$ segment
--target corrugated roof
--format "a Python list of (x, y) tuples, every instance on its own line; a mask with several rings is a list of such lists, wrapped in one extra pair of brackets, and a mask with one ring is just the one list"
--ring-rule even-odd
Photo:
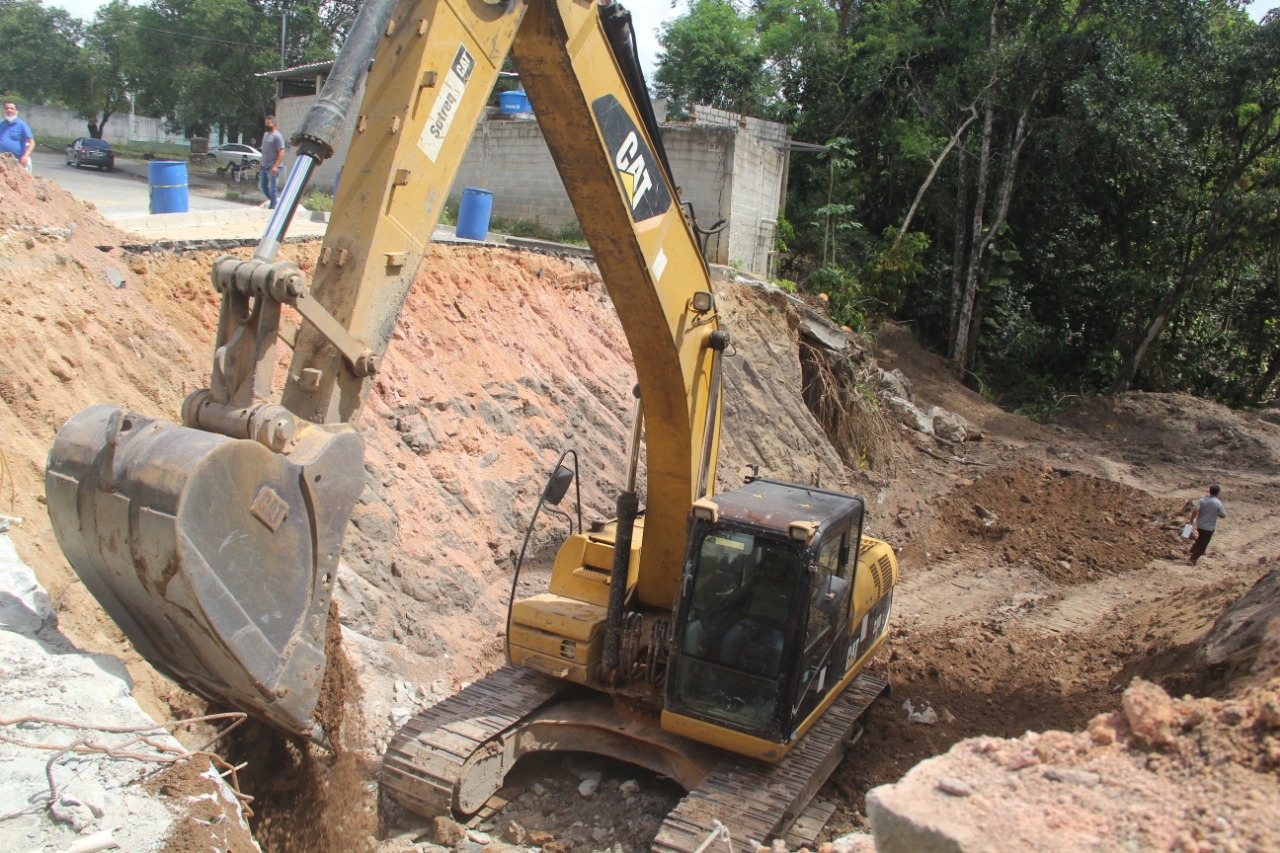
[(282, 79), (295, 78), (307, 78), (314, 77), (317, 73), (329, 71), (334, 66), (334, 61), (327, 61), (302, 65), (280, 70), (256, 73), (254, 76), (262, 78)]

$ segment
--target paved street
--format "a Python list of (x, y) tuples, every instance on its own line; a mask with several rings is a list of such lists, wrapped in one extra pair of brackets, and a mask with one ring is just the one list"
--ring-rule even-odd
[[(223, 198), (228, 188), (205, 173), (188, 170), (188, 213), (151, 214), (147, 162), (117, 159), (115, 171), (110, 173), (91, 168), (78, 169), (66, 165), (63, 152), (38, 146), (32, 157), (35, 174), (53, 181), (77, 197), (92, 203), (99, 212), (119, 228), (149, 242), (171, 240), (255, 239), (261, 236), (271, 213), (267, 209)], [(288, 236), (323, 236), (327, 224), (322, 221), (312, 221), (308, 212), (299, 210), (289, 228)], [(261, 198), (254, 184), (235, 185), (258, 202)]]
[[(92, 203), (106, 219), (141, 242), (225, 240), (256, 240), (261, 238), (272, 212), (255, 204), (229, 201), (224, 197), (229, 187), (210, 172), (188, 169), (188, 213), (149, 214), (150, 199), (147, 162), (117, 159), (114, 173), (91, 168), (77, 169), (66, 165), (63, 151), (38, 146), (33, 155), (35, 175), (51, 180), (78, 198)], [(286, 237), (319, 238), (325, 235), (328, 217), (299, 208), (290, 224)], [(583, 249), (533, 240), (520, 240), (491, 233), (488, 239), (526, 247), (547, 248), (582, 254)], [(431, 237), (436, 242), (477, 243), (456, 237), (453, 227), (437, 225)], [(261, 202), (254, 183), (230, 185)]]

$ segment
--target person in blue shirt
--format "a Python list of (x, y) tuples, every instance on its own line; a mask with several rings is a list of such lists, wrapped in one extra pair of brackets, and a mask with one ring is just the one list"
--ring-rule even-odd
[(14, 101), (3, 101), (3, 120), (0, 120), (0, 153), (11, 153), (28, 171), (32, 171), (31, 153), (35, 145), (34, 135), (27, 123), (18, 117), (18, 108)]

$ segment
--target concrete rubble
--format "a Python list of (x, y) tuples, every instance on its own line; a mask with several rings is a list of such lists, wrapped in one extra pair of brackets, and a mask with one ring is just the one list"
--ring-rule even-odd
[(146, 716), (130, 694), (131, 684), (122, 662), (112, 656), (82, 652), (60, 634), (48, 595), (20, 559), (7, 535), (0, 535), (0, 709), (0, 849), (17, 853), (84, 853), (117, 848), (138, 853), (163, 850), (180, 823), (197, 819), (225, 827), (241, 852), (248, 831), (238, 798), (203, 757), (186, 763), (206, 781), (185, 781), (180, 796), (154, 791), (152, 783), (184, 749), (171, 735)]

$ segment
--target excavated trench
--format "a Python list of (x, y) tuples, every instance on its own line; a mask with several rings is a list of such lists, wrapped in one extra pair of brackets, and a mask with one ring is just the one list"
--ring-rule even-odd
[[(1093, 716), (1115, 709), (1118, 693), (1134, 674), (1183, 689), (1201, 678), (1187, 669), (1187, 658), (1163, 643), (1161, 618), (1182, 606), (1178, 596), (1194, 597), (1198, 613), (1224, 605), (1248, 586), (1244, 580), (1180, 592), (1145, 620), (1118, 617), (1108, 583), (1128, 596), (1160, 574), (1150, 566), (1179, 553), (1171, 530), (1182, 505), (1122, 484), (1041, 462), (1013, 461), (972, 480), (961, 478), (929, 498), (929, 513), (916, 519), (899, 555), (904, 579), (890, 643), (872, 669), (892, 682), (894, 694), (874, 708), (864, 734), (820, 796), (840, 804), (825, 837), (865, 828), (863, 797), (869, 788), (896, 780), (917, 762), (971, 736), (1017, 737), (1027, 731), (1082, 729)], [(254, 833), (268, 853), (373, 849), (392, 850), (398, 842), (434, 840), (431, 824), (375, 794), (376, 763), (353, 752), (323, 753), (311, 746), (287, 743), (270, 730), (256, 726), (232, 737), (228, 757), (249, 763), (240, 776), (245, 791), (255, 797)], [(510, 805), (478, 827), (495, 840), (559, 850), (647, 851), (663, 815), (678, 800), (679, 790), (643, 770), (586, 756), (556, 754), (524, 759), (511, 776)], [(866, 381), (851, 361), (805, 342), (800, 349), (806, 401), (828, 435), (847, 439), (838, 449), (844, 459), (892, 458), (884, 443), (895, 440), (901, 459), (903, 443), (892, 427), (867, 409)], [(936, 712), (933, 726), (911, 721), (902, 705)], [(867, 436), (875, 428), (886, 438), (849, 445), (849, 436)], [(596, 778), (589, 801), (579, 792), (581, 783)], [(1080, 594), (1096, 585), (1104, 596)]]

